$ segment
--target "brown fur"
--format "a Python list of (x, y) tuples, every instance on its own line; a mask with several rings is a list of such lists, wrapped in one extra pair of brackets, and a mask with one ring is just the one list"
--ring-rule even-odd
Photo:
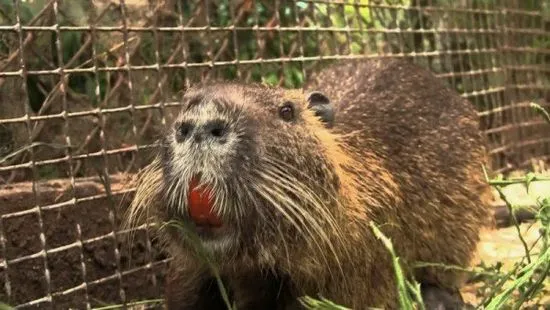
[[(157, 221), (186, 218), (179, 207), (186, 202), (172, 198), (184, 191), (188, 174), (176, 165), (187, 162), (212, 175), (209, 181), (220, 198), (215, 205), (216, 210), (236, 233), (235, 245), (211, 252), (226, 286), (239, 309), (282, 309), (294, 307), (296, 298), (305, 295), (322, 296), (354, 309), (362, 309), (368, 306), (396, 308), (397, 294), (394, 274), (388, 252), (368, 227), (371, 220), (393, 241), (398, 255), (406, 262), (426, 261), (467, 267), (474, 253), (480, 228), (490, 220), (486, 200), (489, 191), (482, 174), (482, 164), (486, 162), (483, 136), (479, 131), (475, 110), (470, 103), (444, 85), (428, 71), (402, 61), (370, 61), (337, 64), (313, 77), (306, 88), (326, 93), (337, 110), (334, 129), (326, 129), (307, 107), (303, 91), (270, 88), (257, 85), (217, 84), (197, 86), (189, 91), (180, 120), (197, 115), (189, 106), (215, 104), (220, 117), (235, 123), (234, 129), (241, 133), (231, 155), (213, 167), (212, 157), (193, 157), (177, 151), (177, 143), (165, 138), (162, 154), (142, 173), (128, 223), (137, 223), (150, 218)], [(167, 305), (174, 309), (216, 309), (223, 306), (208, 267), (193, 254), (180, 232), (165, 227), (161, 232), (174, 259), (167, 286)], [(462, 280), (460, 273), (435, 269), (416, 270), (415, 275), (420, 282), (451, 289), (459, 287)], [(278, 118), (277, 108), (286, 101), (295, 102), (298, 115), (295, 122), (287, 123)], [(171, 186), (182, 178), (182, 187)]]

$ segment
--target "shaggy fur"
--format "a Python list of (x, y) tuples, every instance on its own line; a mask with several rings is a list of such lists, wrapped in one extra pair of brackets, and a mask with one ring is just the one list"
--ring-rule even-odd
[[(304, 295), (321, 296), (354, 309), (363, 309), (368, 306), (395, 309), (397, 300), (395, 278), (388, 252), (374, 236), (369, 226), (370, 220), (379, 225), (384, 234), (391, 238), (398, 254), (404, 262), (424, 261), (467, 267), (474, 253), (480, 228), (489, 221), (488, 187), (483, 178), (482, 165), (486, 162), (485, 141), (479, 130), (475, 110), (470, 103), (448, 88), (428, 71), (406, 62), (393, 60), (338, 63), (314, 76), (306, 87), (308, 91), (320, 91), (328, 95), (336, 111), (334, 127), (327, 129), (308, 107), (308, 99), (303, 91), (233, 83), (217, 83), (196, 86), (185, 94), (185, 106), (173, 127), (166, 133), (159, 156), (141, 174), (127, 223), (138, 224), (145, 220), (165, 221), (177, 219), (195, 229), (186, 212), (189, 180), (200, 173), (202, 183), (213, 189), (215, 209), (225, 226), (213, 235), (200, 235), (205, 250), (212, 255), (231, 298), (239, 309), (289, 309), (298, 306), (296, 298)], [(165, 226), (160, 232), (173, 258), (166, 291), (167, 306), (171, 309), (221, 309), (225, 307), (210, 269), (196, 256), (184, 234)], [(430, 268), (415, 271), (416, 279), (425, 284), (455, 291), (463, 279), (458, 272)], [(224, 124), (223, 140), (197, 142), (185, 136), (191, 127), (212, 123)], [(279, 108), (290, 103), (294, 108), (294, 118), (288, 122), (280, 117)]]

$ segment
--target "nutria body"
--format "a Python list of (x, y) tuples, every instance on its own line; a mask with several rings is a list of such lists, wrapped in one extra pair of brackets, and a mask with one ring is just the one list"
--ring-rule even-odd
[[(357, 309), (372, 307), (397, 308), (397, 291), (389, 254), (368, 225), (373, 220), (392, 241), (399, 256), (406, 262), (422, 261), (467, 266), (474, 253), (480, 228), (488, 221), (489, 212), (484, 200), (488, 193), (481, 168), (486, 159), (483, 135), (479, 132), (476, 114), (471, 104), (449, 89), (428, 71), (402, 61), (373, 60), (333, 66), (313, 78), (307, 86), (308, 92), (230, 83), (199, 85), (187, 91), (181, 113), (163, 140), (160, 155), (142, 174), (130, 215), (131, 223), (148, 216), (159, 222), (177, 220), (188, 225), (217, 267), (230, 298), (240, 309), (287, 309), (299, 306), (295, 298), (307, 295), (314, 297), (322, 296), (342, 305)], [(185, 234), (176, 228), (164, 226), (161, 232), (173, 258), (167, 284), (166, 298), (168, 309), (224, 309), (225, 305), (211, 270), (197, 255)], [(420, 283), (453, 290), (461, 284), (460, 273), (425, 268), (414, 273)], [(195, 195), (198, 188), (211, 197), (211, 209)]]

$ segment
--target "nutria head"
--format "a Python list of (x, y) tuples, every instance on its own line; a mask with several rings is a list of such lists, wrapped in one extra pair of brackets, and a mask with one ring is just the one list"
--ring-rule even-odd
[[(334, 163), (333, 137), (327, 129), (333, 125), (334, 113), (329, 99), (320, 92), (305, 93), (297, 90), (286, 90), (259, 85), (247, 85), (219, 83), (193, 87), (185, 93), (182, 110), (163, 138), (161, 153), (156, 161), (143, 173), (142, 182), (137, 188), (132, 210), (134, 214), (155, 205), (155, 212), (162, 221), (180, 220), (197, 233), (204, 246), (214, 253), (234, 254), (264, 250), (266, 245), (282, 250), (278, 245), (302, 247), (310, 245), (319, 249), (319, 243), (329, 243), (338, 228), (335, 220), (340, 181)], [(178, 233), (172, 232), (171, 239), (186, 244), (178, 238)]]

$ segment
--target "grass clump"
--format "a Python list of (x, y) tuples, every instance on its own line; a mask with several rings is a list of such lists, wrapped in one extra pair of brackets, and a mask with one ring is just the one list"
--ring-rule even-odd
[(420, 289), (420, 284), (414, 281), (412, 282), (408, 281), (405, 276), (400, 264), (400, 260), (393, 247), (391, 240), (383, 234), (377, 226), (371, 220), (370, 226), (377, 238), (381, 241), (392, 256), (392, 263), (395, 273), (397, 285), (397, 289), (399, 293), (399, 303), (400, 309), (408, 310), (417, 309), (425, 309), (422, 299)]
[[(550, 192), (544, 192), (541, 197), (537, 197), (537, 205), (534, 209), (535, 214), (534, 221), (527, 227), (539, 226), (539, 234), (535, 241), (530, 244), (524, 237), (515, 214), (521, 207), (514, 203), (504, 191), (505, 186), (517, 184), (524, 184), (527, 193), (534, 182), (548, 182), (550, 178), (530, 172), (521, 177), (506, 179), (499, 178), (488, 181), (495, 189), (508, 208), (511, 219), (523, 248), (523, 256), (516, 261), (509, 270), (499, 277), (483, 278), (486, 291), (478, 307), (485, 309), (518, 309), (526, 307), (550, 306), (550, 280), (549, 276), (550, 270)], [(532, 103), (533, 109), (541, 114), (546, 121), (550, 124), (550, 117), (547, 111), (539, 105)], [(498, 263), (488, 268), (501, 269), (503, 265)]]

